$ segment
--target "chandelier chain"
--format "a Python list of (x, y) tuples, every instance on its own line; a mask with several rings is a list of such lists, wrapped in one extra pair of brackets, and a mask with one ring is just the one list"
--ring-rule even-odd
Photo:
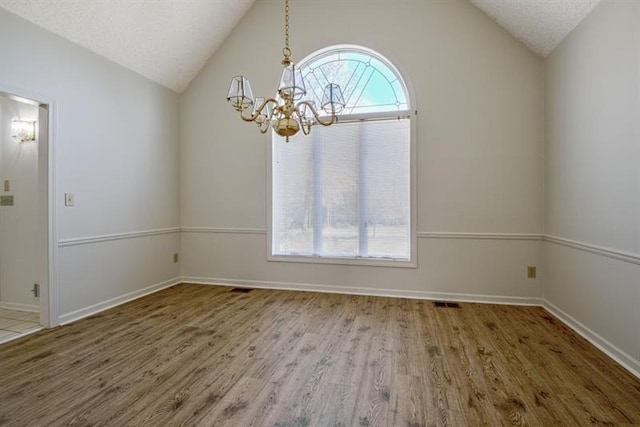
[(285, 0), (285, 48), (290, 51), (289, 42), (289, 0)]
[(284, 58), (282, 62), (283, 65), (288, 66), (291, 64), (291, 51), (289, 47), (289, 0), (285, 0), (285, 46), (282, 51), (283, 51)]

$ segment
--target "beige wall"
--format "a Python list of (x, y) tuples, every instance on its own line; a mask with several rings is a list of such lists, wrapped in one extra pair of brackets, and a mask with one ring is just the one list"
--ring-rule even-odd
[(591, 13), (561, 44), (545, 62), (546, 82), (546, 165), (545, 232), (554, 243), (545, 243), (545, 262), (546, 268), (545, 299), (563, 313), (571, 322), (628, 366), (640, 372), (640, 249), (640, 2), (608, 0), (599, 4)]
[[(417, 269), (298, 264), (266, 262), (267, 140), (253, 126), (242, 122), (224, 99), (232, 76), (244, 73), (251, 78), (255, 95), (271, 95), (281, 72), (281, 4), (272, 1), (258, 0), (182, 96), (181, 123), (181, 201), (183, 227), (199, 228), (183, 234), (183, 274), (189, 280), (263, 283), (273, 286), (287, 282), (332, 286), (334, 290), (358, 287), (396, 292), (439, 292), (507, 297), (538, 298), (542, 292), (540, 279), (525, 279), (526, 265), (540, 265), (540, 242), (533, 240), (504, 240), (500, 234), (541, 234), (543, 187), (543, 69), (539, 59), (467, 1), (367, 1), (366, 11), (361, 2), (321, 1), (296, 1), (292, 3), (292, 48), (295, 59), (301, 59), (319, 48), (342, 43), (358, 44), (378, 51), (396, 65), (413, 89), (417, 118), (417, 224), (420, 232)], [(432, 233), (464, 233), (463, 239), (434, 238)], [(471, 233), (485, 233), (494, 239), (472, 239)]]
[[(58, 252), (54, 267), (58, 280), (59, 300), (55, 303), (62, 320), (67, 320), (179, 278), (179, 266), (173, 263), (172, 254), (179, 251), (179, 95), (126, 69), (0, 9), (0, 90), (51, 102), (54, 108), (53, 139), (55, 166), (54, 210)], [(64, 207), (64, 192), (75, 194), (75, 207)], [(173, 233), (155, 235), (154, 230), (174, 229)]]

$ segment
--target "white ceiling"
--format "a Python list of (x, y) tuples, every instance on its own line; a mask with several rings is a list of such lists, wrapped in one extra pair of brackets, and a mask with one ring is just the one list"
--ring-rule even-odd
[[(255, 0), (24, 0), (0, 0), (0, 6), (40, 26), (93, 51), (162, 85), (179, 92), (184, 90), (231, 31)], [(469, 0), (540, 56), (544, 57), (585, 17), (600, 0)]]
[(469, 0), (538, 55), (545, 58), (579, 23), (601, 0)]
[(109, 59), (177, 92), (182, 92), (196, 75), (255, 0), (0, 0), (0, 6), (38, 25)]

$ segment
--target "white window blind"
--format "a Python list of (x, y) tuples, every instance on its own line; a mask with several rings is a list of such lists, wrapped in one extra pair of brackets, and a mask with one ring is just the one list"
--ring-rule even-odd
[(315, 126), (309, 136), (298, 135), (287, 144), (274, 137), (272, 157), (272, 255), (288, 255), (409, 260), (411, 255), (410, 160), (410, 119), (401, 119), (387, 119), (336, 124), (329, 127)]

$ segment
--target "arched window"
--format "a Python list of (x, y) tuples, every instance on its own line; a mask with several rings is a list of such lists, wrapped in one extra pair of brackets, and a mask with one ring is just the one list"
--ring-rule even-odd
[(326, 49), (316, 53), (300, 62), (300, 68), (304, 79), (307, 85), (307, 97), (320, 105), (325, 86), (330, 83), (338, 83), (342, 90), (346, 105), (340, 115), (347, 115), (373, 113), (392, 113), (405, 112), (409, 110), (409, 101), (406, 87), (401, 76), (392, 64), (379, 55), (367, 49), (351, 46)]
[(338, 116), (338, 123), (328, 127), (314, 126), (309, 136), (298, 134), (288, 144), (278, 137), (272, 138), (271, 161), (271, 218), (270, 222), (271, 260), (306, 261), (313, 259), (331, 262), (367, 263), (377, 265), (399, 264), (414, 265), (415, 238), (412, 202), (412, 167), (413, 161), (412, 132), (414, 115), (405, 83), (396, 68), (382, 56), (368, 49), (357, 46), (338, 46), (321, 50), (304, 59), (299, 65), (307, 86), (306, 98), (320, 105), (324, 87), (329, 83), (338, 83), (343, 91), (345, 106)]

